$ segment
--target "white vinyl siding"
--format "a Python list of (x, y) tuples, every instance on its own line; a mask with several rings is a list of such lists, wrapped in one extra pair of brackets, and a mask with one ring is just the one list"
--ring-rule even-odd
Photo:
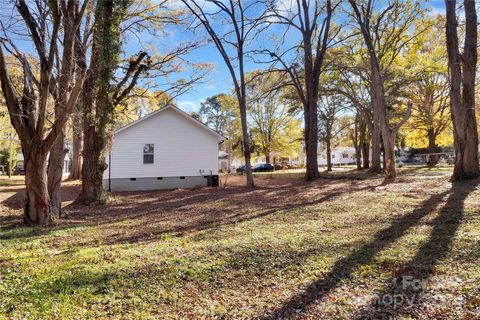
[[(112, 158), (110, 162), (111, 168), (105, 171), (104, 178), (107, 179), (110, 170), (112, 179), (119, 178), (175, 177), (186, 176), (200, 176), (214, 174), (218, 174), (218, 149), (219, 137), (201, 125), (188, 118), (179, 111), (169, 108), (115, 134), (111, 152)], [(146, 144), (154, 144), (153, 163), (144, 165), (144, 148)], [(110, 163), (107, 156), (107, 163)]]

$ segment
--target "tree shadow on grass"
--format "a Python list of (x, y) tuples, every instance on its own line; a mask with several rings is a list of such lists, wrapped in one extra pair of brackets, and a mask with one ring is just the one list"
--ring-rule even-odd
[(193, 190), (168, 190), (148, 192), (131, 192), (119, 194), (121, 198), (105, 205), (83, 207), (70, 205), (64, 208), (68, 213), (68, 219), (60, 220), (61, 226), (47, 228), (43, 231), (34, 229), (23, 232), (11, 232), (5, 235), (10, 239), (40, 236), (52, 232), (65, 225), (101, 227), (105, 232), (93, 233), (86, 237), (79, 237), (75, 241), (77, 245), (131, 243), (153, 241), (166, 234), (181, 236), (194, 232), (208, 230), (225, 226), (243, 223), (251, 220), (264, 218), (282, 211), (295, 210), (330, 201), (342, 195), (371, 189), (375, 187), (370, 184), (365, 186), (354, 181), (336, 180), (321, 180), (310, 183), (289, 180), (281, 182), (267, 182), (253, 189), (237, 187), (227, 189), (205, 188)]
[(435, 272), (435, 266), (443, 259), (447, 258), (449, 253), (456, 233), (461, 223), (464, 213), (464, 203), (469, 194), (475, 190), (479, 182), (478, 180), (464, 183), (454, 183), (445, 204), (439, 212), (437, 217), (431, 223), (433, 227), (428, 240), (421, 246), (414, 257), (400, 268), (391, 279), (391, 285), (377, 294), (370, 304), (365, 307), (356, 315), (355, 319), (391, 319), (400, 316), (419, 316), (424, 311), (422, 307), (424, 295), (428, 280)]
[(81, 226), (78, 224), (65, 224), (47, 228), (35, 227), (19, 227), (15, 224), (10, 224), (12, 225), (0, 226), (0, 241), (5, 240), (11, 240), (26, 239), (45, 236), (61, 230), (72, 230)]
[[(189, 201), (181, 200), (169, 204), (168, 212), (159, 213), (154, 209), (147, 211), (143, 210), (137, 215), (130, 215), (128, 219), (138, 219), (139, 225), (130, 229), (128, 234), (120, 234), (106, 239), (105, 244), (132, 243), (151, 241), (164, 234), (173, 234), (181, 237), (186, 233), (209, 230), (250, 221), (267, 217), (283, 211), (296, 210), (317, 205), (324, 202), (330, 201), (348, 192), (360, 192), (371, 188), (371, 186), (359, 188), (350, 186), (337, 189), (310, 200), (303, 197), (301, 191), (284, 189), (278, 190), (274, 198), (265, 196), (271, 191), (262, 192), (261, 197), (266, 197), (260, 202), (248, 203), (248, 198), (241, 197), (232, 201), (230, 210), (221, 206), (191, 213), (192, 208), (187, 206), (185, 210), (181, 210), (184, 205), (193, 205), (207, 201), (204, 196), (193, 197)], [(292, 202), (276, 204), (273, 200), (287, 196), (293, 197)], [(228, 198), (228, 193), (216, 198), (217, 199)], [(150, 223), (144, 223), (146, 218)]]
[(432, 196), (426, 200), (417, 208), (393, 222), (391, 226), (380, 231), (375, 234), (374, 240), (361, 247), (346, 257), (336, 262), (331, 271), (325, 277), (318, 279), (307, 286), (305, 290), (292, 297), (275, 310), (269, 315), (262, 317), (262, 319), (272, 319), (287, 318), (297, 316), (303, 312), (311, 305), (322, 298), (326, 295), (343, 281), (351, 278), (352, 274), (358, 267), (368, 264), (374, 259), (375, 255), (404, 235), (410, 228), (414, 226), (424, 217), (430, 213), (441, 203), (443, 199), (449, 192), (447, 191)]

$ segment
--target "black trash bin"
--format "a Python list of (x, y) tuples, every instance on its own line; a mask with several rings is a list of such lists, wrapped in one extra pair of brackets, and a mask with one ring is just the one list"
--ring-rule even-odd
[(219, 185), (219, 176), (217, 175), (213, 175), (211, 179), (212, 179), (212, 187), (218, 187)]
[(219, 176), (217, 175), (209, 175), (211, 176), (207, 176), (207, 186), (212, 187), (218, 187), (219, 185)]

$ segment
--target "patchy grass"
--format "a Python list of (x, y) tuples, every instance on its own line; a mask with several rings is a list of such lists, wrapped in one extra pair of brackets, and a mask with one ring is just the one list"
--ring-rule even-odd
[[(117, 193), (107, 205), (79, 209), (69, 205), (79, 187), (74, 183), (66, 183), (64, 190), (67, 218), (55, 227), (43, 229), (20, 226), (22, 187), (10, 186), (1, 188), (0, 223), (0, 318), (31, 319), (127, 318), (158, 319), (264, 318), (339, 319), (387, 318), (404, 319), (477, 319), (480, 313), (480, 200), (479, 181), (457, 184), (448, 182), (449, 170), (402, 169), (402, 174), (395, 183), (387, 184), (377, 177), (362, 180), (324, 179), (309, 184), (299, 180), (258, 180), (255, 190), (243, 189), (241, 178), (230, 176), (227, 188), (129, 193)], [(397, 304), (389, 303), (390, 296)]]
[[(413, 176), (418, 178), (445, 177), (451, 175), (452, 170), (452, 166), (444, 164), (440, 164), (432, 168), (425, 165), (413, 165), (407, 164), (397, 168), (398, 173), (402, 176)], [(357, 171), (356, 166), (348, 165), (343, 165), (339, 166), (334, 166), (331, 172), (326, 171), (325, 167), (319, 168), (321, 178), (328, 179), (351, 179), (355, 180), (376, 179), (380, 178), (381, 175), (369, 173), (368, 170)], [(254, 177), (261, 179), (302, 179), (305, 174), (305, 169), (289, 169), (285, 170), (277, 170), (273, 172), (261, 172), (253, 173)]]
[(0, 187), (9, 186), (20, 185), (24, 184), (24, 177), (22, 176), (13, 176), (10, 178), (7, 176), (0, 175)]

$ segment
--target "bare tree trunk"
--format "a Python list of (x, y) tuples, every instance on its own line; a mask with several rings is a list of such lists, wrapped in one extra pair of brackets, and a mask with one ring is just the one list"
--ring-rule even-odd
[(363, 168), (365, 169), (369, 169), (370, 167), (370, 144), (367, 142), (366, 141), (363, 145), (362, 152), (363, 164)]
[(49, 156), (48, 167), (48, 190), (51, 202), (52, 210), (54, 217), (61, 217), (61, 184), (63, 175), (64, 165), (64, 158), (68, 150), (64, 150), (64, 136), (65, 128), (59, 135), (53, 147), (50, 152)]
[(363, 166), (360, 162), (361, 169), (368, 169), (369, 167), (369, 147), (367, 133), (367, 126), (365, 122), (365, 119), (361, 118), (360, 120), (359, 129), (359, 146), (361, 157), (363, 160)]
[[(305, 180), (310, 181), (317, 179), (319, 177), (318, 164), (318, 156), (317, 152), (318, 146), (318, 108), (317, 104), (318, 100), (318, 93), (314, 92), (319, 90), (317, 88), (312, 88), (313, 79), (311, 77), (311, 71), (308, 77), (306, 73), (307, 96), (308, 98), (306, 108), (304, 108), (305, 132), (306, 166)], [(311, 62), (305, 62), (305, 65), (311, 66)]]
[[(246, 109), (245, 92), (245, 80), (241, 81), (242, 86), (240, 94), (239, 101), (241, 101), (240, 108), (240, 112), (242, 132), (243, 143), (244, 147), (243, 150), (245, 162), (245, 170), (247, 181), (247, 187), (251, 188), (254, 187), (254, 181), (252, 172), (251, 159), (251, 154), (249, 138), (247, 123)], [(242, 71), (241, 76), (243, 80), (244, 75)]]
[(359, 171), (363, 169), (362, 164), (362, 159), (361, 161), (362, 154), (360, 145), (357, 145), (356, 150), (355, 148), (356, 166), (358, 171), (359, 169)]
[(363, 139), (361, 138), (360, 129), (362, 120), (360, 116), (357, 114), (354, 125), (354, 131), (352, 137), (352, 141), (354, 145), (357, 170), (362, 170), (361, 155), (361, 146), (363, 142)]
[(446, 11), (446, 28), (447, 48), (449, 60), (450, 86), (450, 104), (454, 133), (455, 163), (452, 179), (456, 180), (469, 179), (475, 178), (480, 176), (480, 171), (478, 155), (478, 136), (475, 109), (475, 78), (477, 59), (477, 17), (476, 12), (475, 1), (464, 0), (465, 22), (465, 43), (463, 57), (460, 53), (457, 29), (458, 25), (456, 14), (456, 0), (445, 1)]
[(271, 152), (267, 150), (265, 153), (266, 163), (269, 164), (271, 163), (270, 153)]
[(387, 137), (383, 139), (384, 151), (384, 168), (386, 179), (395, 179), (396, 175), (395, 154), (395, 135), (390, 133), (389, 133)]
[(383, 142), (383, 138), (382, 140), (381, 148), (382, 162), (382, 171), (385, 171), (386, 169), (386, 161), (385, 150)]
[(25, 182), (26, 192), (25, 197), (24, 220), (26, 224), (44, 226), (55, 220), (56, 218), (52, 211), (47, 185), (46, 168), (47, 155), (37, 148), (33, 147), (29, 150), (22, 147), (25, 157), (24, 161), (25, 171)]
[(436, 137), (435, 130), (434, 128), (430, 128), (427, 132), (428, 142), (428, 151), (429, 155), (427, 161), (427, 165), (431, 167), (433, 167), (438, 163), (439, 157), (436, 155), (432, 155), (432, 154), (437, 152)]
[(73, 125), (72, 133), (72, 139), (73, 143), (72, 148), (72, 164), (71, 171), (69, 177), (70, 180), (76, 180), (81, 179), (82, 175), (82, 155), (83, 135), (82, 124), (83, 126), (82, 116), (80, 112), (75, 112), (72, 116), (72, 127)]
[(103, 189), (103, 172), (107, 169), (107, 165), (101, 156), (103, 143), (99, 143), (94, 124), (88, 121), (85, 121), (84, 128), (84, 148), (83, 155), (82, 178), (82, 188), (81, 193), (77, 201), (84, 204), (101, 203), (105, 201), (105, 193)]
[(372, 151), (371, 160), (371, 165), (369, 171), (373, 173), (382, 173), (381, 160), (381, 131), (377, 112), (374, 107), (374, 122), (372, 134), (372, 143), (371, 147)]
[(332, 167), (331, 152), (331, 144), (330, 139), (327, 139), (326, 142), (326, 150), (327, 170), (328, 172), (332, 171)]
[[(62, 56), (62, 68), (58, 80), (58, 96), (55, 102), (55, 118), (58, 119), (63, 117), (67, 117), (65, 108), (68, 98), (69, 88), (73, 80), (74, 60), (74, 53), (75, 35), (76, 29), (75, 24), (67, 19), (64, 22), (65, 33), (64, 40), (64, 44)], [(63, 176), (64, 164), (64, 159), (68, 150), (64, 150), (65, 130), (65, 124), (61, 129), (50, 152), (48, 164), (48, 187), (52, 208), (53, 215), (56, 217), (61, 217), (61, 185)], [(68, 2), (68, 9), (65, 14), (73, 15), (76, 10), (76, 6), (74, 2)]]
[[(381, 131), (381, 141), (383, 148), (383, 168), (387, 179), (393, 179), (396, 177), (395, 156), (394, 150), (395, 146), (395, 140), (396, 132), (391, 130), (388, 123), (387, 111), (386, 107), (384, 85), (378, 61), (375, 55), (371, 54), (370, 57), (371, 70), (372, 74), (371, 84), (373, 93), (372, 98), (374, 109), (374, 117), (375, 121), (374, 126), (374, 135), (373, 139), (375, 139), (377, 120)], [(373, 160), (376, 155), (374, 149), (372, 149), (372, 167), (371, 172), (375, 164)]]

